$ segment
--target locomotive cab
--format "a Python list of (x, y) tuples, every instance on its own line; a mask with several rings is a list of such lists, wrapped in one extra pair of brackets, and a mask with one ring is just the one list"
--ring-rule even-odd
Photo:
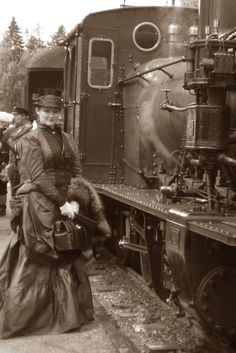
[[(149, 164), (156, 162), (154, 156), (150, 161), (146, 160), (147, 153), (141, 137), (137, 120), (140, 114), (140, 99), (147, 89), (143, 84), (144, 80), (149, 81), (144, 77), (129, 80), (130, 75), (135, 75), (140, 71), (149, 69), (146, 63), (156, 60), (155, 65), (159, 66), (158, 58), (172, 58), (184, 53), (184, 42), (187, 38), (188, 29), (194, 21), (196, 10), (189, 8), (163, 7), (132, 7), (106, 11), (88, 15), (68, 36), (62, 43), (67, 50), (65, 72), (65, 91), (64, 98), (66, 106), (66, 130), (73, 133), (79, 144), (80, 155), (85, 176), (95, 183), (123, 184), (147, 187), (147, 183), (141, 174), (144, 169), (150, 169)], [(158, 75), (154, 73), (146, 86), (158, 81)], [(169, 77), (164, 74), (163, 82)], [(131, 86), (131, 96), (127, 92)], [(151, 89), (156, 89), (155, 84)], [(151, 172), (155, 172), (155, 167)]]

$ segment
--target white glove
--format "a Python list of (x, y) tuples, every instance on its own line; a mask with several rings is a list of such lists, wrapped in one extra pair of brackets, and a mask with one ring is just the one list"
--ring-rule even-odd
[(74, 213), (74, 214), (78, 214), (79, 212), (79, 203), (75, 201), (72, 201), (69, 203)]
[(71, 203), (65, 202), (64, 205), (61, 206), (60, 209), (62, 215), (67, 216), (69, 217), (67, 218), (74, 219), (74, 211), (71, 205), (69, 204)]

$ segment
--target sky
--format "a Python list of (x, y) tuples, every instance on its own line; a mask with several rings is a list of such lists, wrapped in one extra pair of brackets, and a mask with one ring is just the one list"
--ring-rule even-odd
[(149, 6), (167, 5), (171, 3), (171, 0), (62, 0), (40, 0), (36, 1), (28, 0), (5, 0), (0, 15), (0, 39), (2, 39), (3, 33), (7, 30), (13, 16), (14, 16), (21, 30), (22, 35), (25, 38), (26, 29), (31, 34), (37, 35), (36, 28), (40, 29), (39, 33), (42, 40), (49, 41), (60, 25), (64, 25), (66, 32), (70, 32), (76, 25), (76, 24), (81, 22), (85, 16), (92, 12), (101, 11), (114, 8), (118, 8), (125, 3), (126, 5)]

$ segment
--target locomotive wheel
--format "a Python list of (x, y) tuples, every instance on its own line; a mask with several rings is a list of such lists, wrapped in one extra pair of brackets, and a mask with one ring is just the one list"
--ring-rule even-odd
[(203, 279), (200, 285), (197, 293), (196, 308), (199, 315), (206, 327), (207, 327), (214, 332), (232, 338), (236, 336), (236, 309), (235, 305), (236, 289), (236, 269), (232, 266), (219, 266), (208, 273)]
[(151, 275), (150, 264), (149, 259), (147, 254), (141, 253), (140, 254), (140, 262), (141, 272), (142, 276), (149, 287), (152, 287), (152, 279)]
[[(141, 253), (140, 254), (140, 262), (141, 272), (142, 276), (147, 284), (150, 288), (153, 287), (152, 278), (151, 274), (150, 263), (148, 255)], [(173, 281), (170, 270), (168, 262), (166, 259), (166, 256), (164, 256), (163, 278), (163, 284), (167, 289), (171, 289), (173, 286)]]

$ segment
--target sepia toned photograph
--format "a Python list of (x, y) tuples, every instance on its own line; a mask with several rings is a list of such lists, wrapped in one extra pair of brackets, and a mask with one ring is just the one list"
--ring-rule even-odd
[(83, 3), (73, 0), (63, 2), (42, 0), (38, 3), (8, 0), (1, 11), (0, 32), (0, 353), (236, 353), (236, 47), (236, 0), (88, 0)]

